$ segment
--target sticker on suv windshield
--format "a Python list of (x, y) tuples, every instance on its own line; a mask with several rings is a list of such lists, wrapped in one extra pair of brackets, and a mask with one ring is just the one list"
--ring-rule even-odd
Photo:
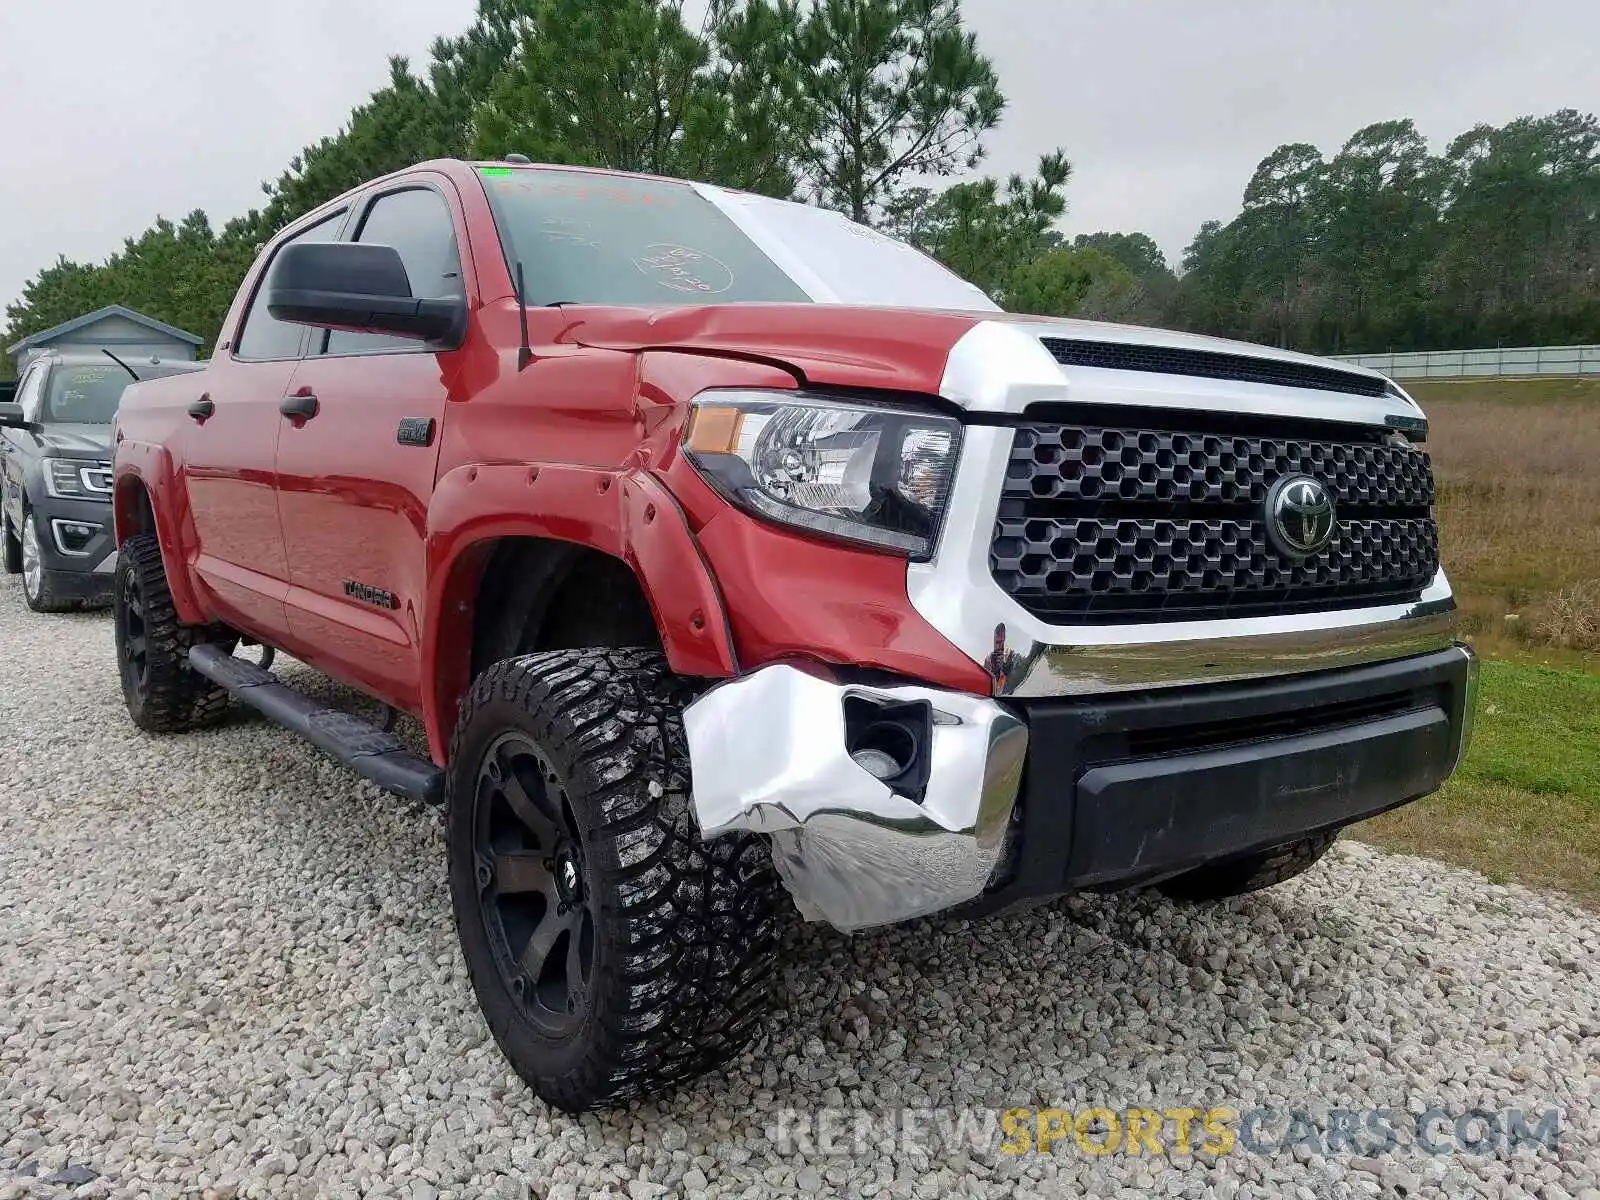
[(733, 272), (717, 258), (692, 248), (670, 243), (653, 243), (646, 246), (643, 253), (634, 258), (635, 265), (643, 274), (670, 290), (695, 294), (709, 295), (724, 292), (733, 286)]

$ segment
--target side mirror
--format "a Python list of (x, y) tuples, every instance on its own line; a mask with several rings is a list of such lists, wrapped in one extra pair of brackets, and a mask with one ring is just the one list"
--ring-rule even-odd
[(21, 405), (16, 403), (0, 403), (0, 427), (23, 429), (32, 429), (32, 424), (25, 418)]
[(274, 264), (264, 299), (270, 314), (278, 320), (324, 328), (399, 335), (454, 348), (465, 337), (467, 312), (462, 298), (415, 298), (398, 252), (390, 246), (353, 243), (302, 243), (283, 248)]

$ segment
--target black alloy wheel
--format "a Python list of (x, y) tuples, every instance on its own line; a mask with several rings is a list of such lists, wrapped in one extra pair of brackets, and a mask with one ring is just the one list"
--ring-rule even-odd
[(148, 694), (150, 670), (149, 663), (149, 636), (145, 613), (145, 601), (142, 585), (137, 574), (131, 572), (124, 581), (121, 602), (114, 607), (120, 670), (123, 676), (125, 690), (140, 695)]
[(728, 1061), (747, 1045), (761, 1024), (776, 951), (774, 904), (778, 887), (765, 840), (751, 833), (702, 839), (694, 817), (682, 708), (692, 687), (674, 676), (660, 651), (644, 647), (544, 651), (498, 661), (477, 677), (462, 704), (447, 766), (446, 846), (452, 903), (465, 964), (489, 1030), (513, 1067), (545, 1101), (569, 1113), (607, 1107), (680, 1083)]
[(528, 1019), (549, 1038), (564, 1038), (579, 1029), (591, 1004), (595, 961), (595, 914), (587, 879), (581, 832), (560, 774), (527, 734), (511, 730), (492, 743), (478, 765), (474, 804), (475, 845), (482, 910), (497, 971)]

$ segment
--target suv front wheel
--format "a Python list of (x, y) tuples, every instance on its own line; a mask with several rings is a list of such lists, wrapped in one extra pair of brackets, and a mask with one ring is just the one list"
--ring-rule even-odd
[(493, 1037), (513, 1066), (543, 1100), (568, 1112), (605, 1107), (697, 1075), (726, 1061), (746, 1043), (763, 1014), (776, 945), (773, 905), (777, 884), (765, 842), (748, 834), (701, 841), (691, 809), (687, 748), (681, 718), (683, 690), (658, 652), (643, 649), (551, 651), (499, 661), (477, 679), (461, 709), (447, 776), (447, 852), (453, 908), (467, 969)]
[(77, 606), (75, 601), (61, 598), (51, 587), (50, 573), (43, 565), (37, 521), (33, 513), (28, 511), (25, 515), (20, 541), (20, 566), (23, 579), (24, 597), (29, 609), (39, 613), (57, 613), (67, 611)]

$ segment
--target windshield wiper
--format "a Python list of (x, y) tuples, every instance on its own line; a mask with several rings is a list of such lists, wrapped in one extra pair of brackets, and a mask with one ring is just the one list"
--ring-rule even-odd
[(139, 376), (122, 360), (108, 349), (102, 347), (101, 351), (131, 376), (134, 381), (141, 381)]

